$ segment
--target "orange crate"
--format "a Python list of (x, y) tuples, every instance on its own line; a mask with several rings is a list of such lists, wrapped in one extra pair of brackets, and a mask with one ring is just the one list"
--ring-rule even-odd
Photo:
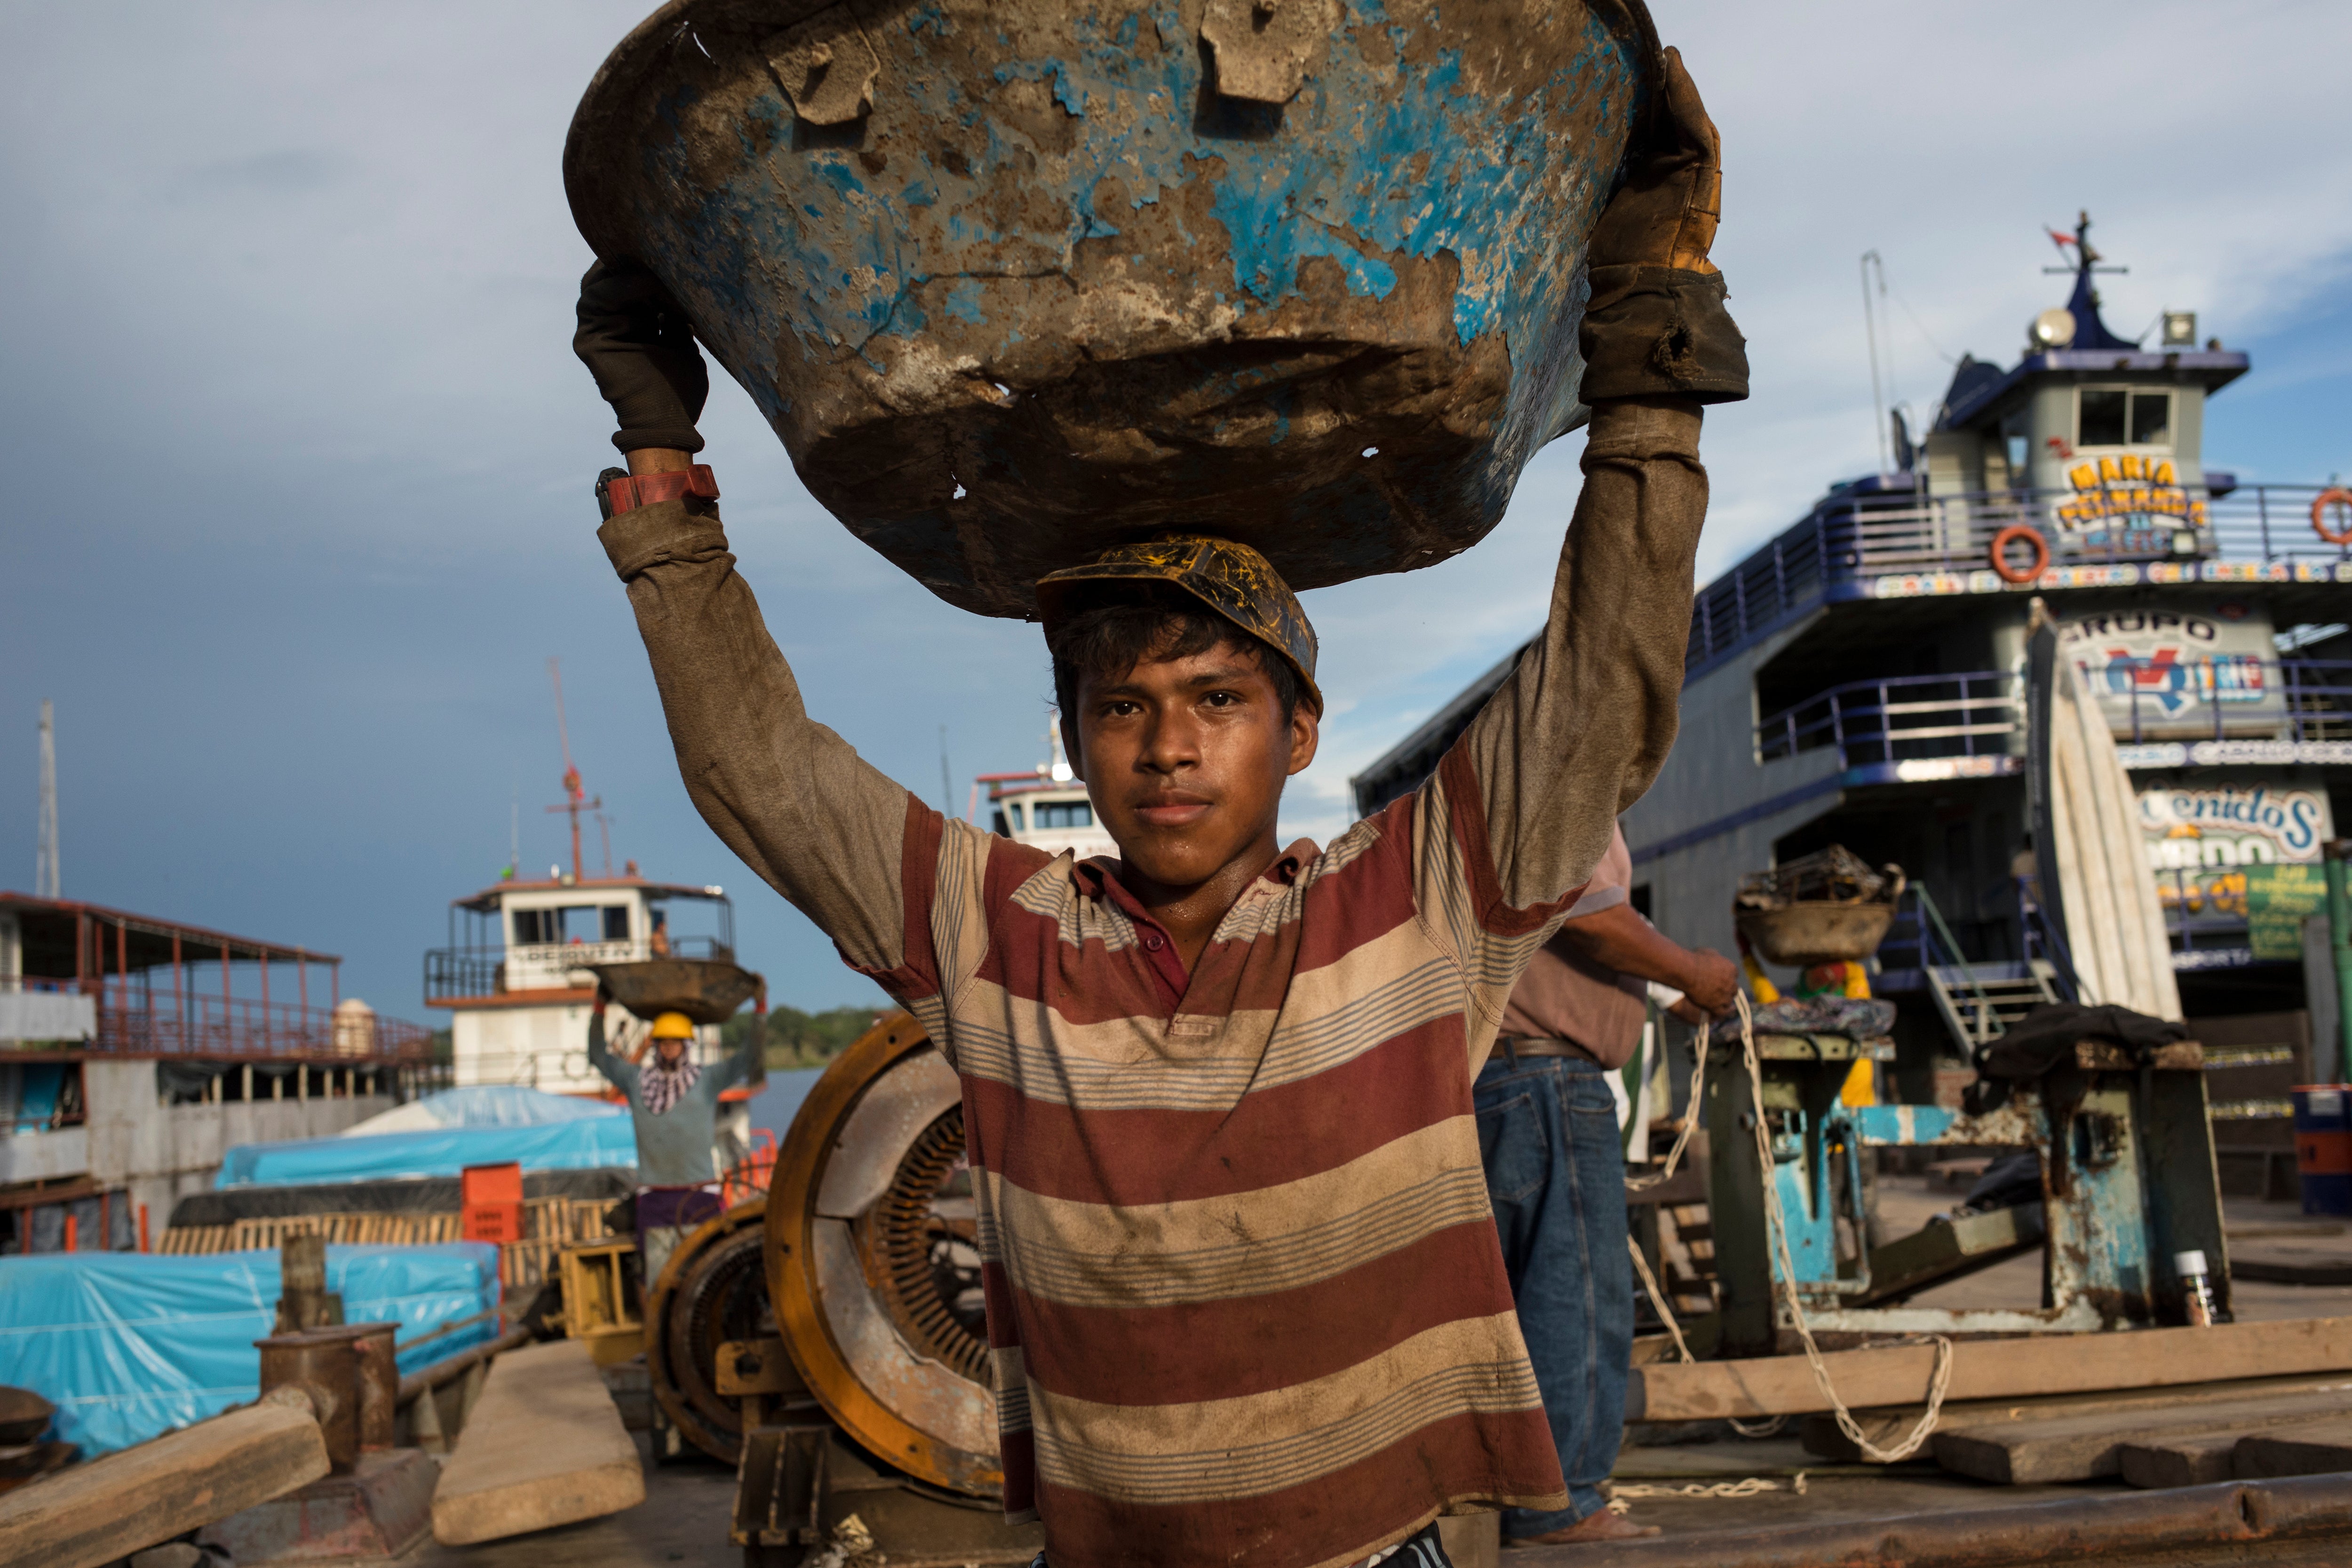
[(465, 1239), (502, 1245), (524, 1240), (524, 1205), (519, 1202), (468, 1203), (464, 1205), (462, 1216), (462, 1235)]
[(485, 1204), (520, 1204), (525, 1196), (521, 1172), (519, 1163), (506, 1163), (465, 1166), (461, 1173), (461, 1202), (467, 1208)]

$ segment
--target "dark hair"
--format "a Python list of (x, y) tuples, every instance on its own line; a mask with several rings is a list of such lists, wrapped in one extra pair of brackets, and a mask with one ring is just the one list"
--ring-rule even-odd
[(1306, 687), (1293, 666), (1268, 643), (1212, 612), (1182, 591), (1146, 584), (1104, 587), (1089, 596), (1095, 602), (1055, 628), (1048, 637), (1056, 701), (1064, 720), (1075, 731), (1078, 687), (1083, 675), (1113, 680), (1142, 663), (1186, 658), (1228, 645), (1251, 654), (1272, 683), (1286, 725), (1306, 696)]

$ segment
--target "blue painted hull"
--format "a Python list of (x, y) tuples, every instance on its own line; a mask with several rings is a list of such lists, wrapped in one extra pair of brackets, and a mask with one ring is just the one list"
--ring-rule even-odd
[[(813, 493), (854, 532), (951, 603), (990, 615), (1034, 615), (1034, 580), (1108, 543), (1179, 526), (1250, 542), (1301, 589), (1434, 563), (1475, 543), (1498, 521), (1526, 459), (1576, 421), (1584, 242), (1614, 183), (1649, 70), (1648, 17), (1611, 2), (1334, 0), (1297, 94), (1279, 105), (1222, 96), (1215, 54), (1201, 36), (1204, 0), (1145, 7), (1085, 0), (946, 0), (832, 7), (679, 0), (625, 40), (593, 81), (574, 122), (565, 169), (576, 220), (600, 254), (636, 256), (668, 281), (710, 350), (755, 399)], [(827, 29), (832, 58), (873, 65), (867, 108), (844, 123), (813, 124), (800, 72), (812, 28)]]

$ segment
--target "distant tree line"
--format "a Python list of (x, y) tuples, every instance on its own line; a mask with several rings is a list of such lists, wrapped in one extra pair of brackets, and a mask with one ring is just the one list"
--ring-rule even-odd
[[(765, 1063), (772, 1070), (823, 1066), (872, 1026), (880, 1014), (872, 1006), (842, 1006), (813, 1014), (788, 1006), (772, 1006), (765, 1017)], [(743, 1011), (722, 1025), (722, 1039), (729, 1053), (740, 1049), (747, 1035), (761, 1025), (758, 1016)]]

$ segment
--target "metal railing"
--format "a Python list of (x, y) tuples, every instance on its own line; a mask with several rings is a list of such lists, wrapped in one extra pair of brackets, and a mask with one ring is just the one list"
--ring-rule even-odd
[[(526, 944), (519, 947), (491, 946), (427, 950), (424, 961), (425, 1000), (427, 1005), (546, 989), (593, 983), (585, 971), (562, 962), (566, 949), (547, 944)], [(646, 959), (653, 956), (648, 942), (578, 943), (578, 964)], [(668, 938), (668, 957), (718, 959), (731, 957), (731, 950), (715, 936)]]
[[(2259, 736), (2301, 742), (2352, 741), (2352, 660), (2229, 658), (2225, 663), (2125, 658), (2091, 672), (2118, 742), (2137, 744), (2146, 741)], [(2021, 679), (2008, 671), (1979, 671), (1848, 682), (1822, 691), (1763, 720), (1755, 728), (1758, 761), (1771, 762), (1822, 747), (1836, 747), (1847, 767), (1917, 759), (2021, 754), (2024, 709)]]
[(328, 1057), (413, 1062), (429, 1059), (431, 1031), (423, 1026), (359, 1009), (347, 1011), (246, 995), (224, 996), (195, 984), (194, 971), (184, 971), (175, 987), (172, 970), (157, 969), (100, 977), (84, 984), (57, 977), (0, 976), (0, 995), (88, 997), (91, 1009), (89, 1038), (80, 1037), (79, 1026), (68, 1035), (37, 1037), (41, 1045), (80, 1051), (142, 1056), (187, 1056), (221, 1059)]
[(1763, 721), (1757, 728), (1758, 756), (1768, 762), (1826, 746), (1837, 747), (1848, 766), (1919, 758), (2005, 753), (2017, 749), (2003, 739), (2019, 733), (2022, 711), (2017, 677), (2002, 672), (1981, 671), (1952, 676), (1906, 677), (1853, 682), (1828, 689)]
[[(1864, 592), (1861, 580), (1878, 576), (1991, 571), (1991, 542), (2002, 528), (2022, 523), (2042, 532), (2054, 568), (2177, 561), (2189, 582), (2203, 562), (2332, 569), (2352, 563), (2352, 547), (2322, 541), (2309, 524), (2310, 509), (2325, 486), (2249, 484), (2215, 498), (2201, 489), (2126, 484), (2104, 490), (2005, 490), (1932, 497), (1913, 489), (1883, 489), (1868, 480), (1828, 497), (1800, 521), (1701, 590), (1695, 604), (1685, 668), (1691, 674), (1832, 597)], [(2086, 505), (2103, 515), (2083, 516)]]
[(112, 994), (100, 999), (97, 1011), (97, 1034), (85, 1049), (138, 1055), (188, 1056), (217, 1060), (302, 1057), (417, 1062), (431, 1058), (431, 1031), (420, 1025), (370, 1013), (346, 1012), (290, 1003), (193, 994), (174, 1001), (167, 989), (154, 986), (142, 996), (135, 989), (126, 997)]

